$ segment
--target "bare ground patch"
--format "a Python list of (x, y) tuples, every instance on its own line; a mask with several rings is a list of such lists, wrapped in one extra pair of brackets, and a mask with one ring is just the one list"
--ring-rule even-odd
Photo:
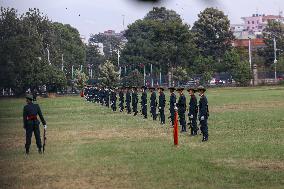
[(271, 102), (259, 103), (248, 103), (234, 104), (230, 104), (219, 106), (213, 106), (210, 108), (210, 112), (219, 113), (229, 111), (234, 111), (247, 110), (245, 111), (252, 110), (263, 109), (279, 107), (284, 107), (284, 102), (274, 101)]
[(253, 169), (263, 170), (280, 171), (284, 171), (284, 161), (274, 160), (259, 160), (241, 159), (220, 159), (222, 160), (218, 160), (212, 161), (212, 162), (218, 165), (224, 165), (238, 168)]

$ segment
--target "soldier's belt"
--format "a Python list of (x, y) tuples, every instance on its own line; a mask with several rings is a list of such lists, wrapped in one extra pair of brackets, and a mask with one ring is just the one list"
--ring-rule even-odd
[(27, 116), (27, 120), (29, 121), (30, 120), (37, 120), (37, 116), (35, 115), (29, 115), (31, 116)]

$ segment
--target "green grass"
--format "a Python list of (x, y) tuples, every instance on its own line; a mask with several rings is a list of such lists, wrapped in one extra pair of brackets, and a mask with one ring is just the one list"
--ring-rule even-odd
[(134, 117), (125, 113), (113, 112), (109, 109), (85, 101), (79, 97), (63, 97), (38, 100), (48, 124), (46, 152), (43, 156), (37, 153), (34, 138), (32, 142), (31, 153), (27, 158), (24, 154), (24, 144), (25, 136), (22, 127), (22, 111), (25, 99), (0, 99), (0, 188), (75, 188), (132, 188), (177, 189), (175, 188), (218, 189), (245, 188), (251, 189), (283, 188), (284, 184), (284, 87), (260, 87), (258, 88), (243, 88), (209, 89), (207, 93), (210, 111), (209, 126), (209, 142), (201, 143), (201, 136), (191, 137), (187, 134), (179, 134), (179, 147), (173, 147), (172, 130), (169, 125), (161, 126), (158, 122), (154, 122), (150, 119), (144, 120), (142, 116)]

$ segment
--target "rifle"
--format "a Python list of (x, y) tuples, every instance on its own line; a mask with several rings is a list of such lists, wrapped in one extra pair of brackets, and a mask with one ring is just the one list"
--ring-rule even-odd
[(45, 147), (47, 138), (46, 135), (46, 129), (44, 129), (43, 140), (43, 154), (45, 151)]

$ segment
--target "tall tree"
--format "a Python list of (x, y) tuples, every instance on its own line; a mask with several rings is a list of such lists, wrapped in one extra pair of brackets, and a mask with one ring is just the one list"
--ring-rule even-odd
[(170, 67), (183, 66), (183, 67), (192, 65), (196, 50), (195, 50), (191, 35), (190, 28), (187, 24), (183, 24), (179, 15), (175, 12), (171, 10), (168, 10), (163, 7), (160, 8), (154, 7), (145, 17), (144, 19), (135, 21), (134, 23), (128, 26), (125, 35), (128, 41), (122, 53), (122, 61), (126, 66), (130, 66), (134, 69), (142, 70), (144, 65), (146, 65), (148, 71), (150, 68), (149, 64), (152, 64), (156, 70), (161, 70), (164, 74), (168, 72)]
[(211, 56), (214, 60), (214, 64), (215, 64), (213, 68), (217, 71), (224, 71), (222, 65), (223, 54), (232, 48), (232, 42), (234, 38), (233, 34), (230, 30), (230, 22), (227, 16), (225, 16), (223, 12), (217, 9), (213, 8), (207, 8), (198, 15), (198, 20), (194, 24), (192, 30), (194, 34), (194, 40), (196, 45), (199, 50), (200, 54), (205, 57)]
[(281, 52), (283, 55), (283, 51), (282, 53), (281, 50), (284, 51), (284, 24), (279, 21), (277, 21), (273, 20), (275, 21), (270, 21), (268, 22), (268, 26), (264, 29), (263, 33), (264, 41), (266, 45), (266, 47), (265, 48), (259, 49), (258, 54), (264, 58), (265, 60), (265, 65), (267, 66), (271, 66), (274, 62), (274, 57), (275, 59), (274, 52), (274, 38), (275, 38), (277, 46), (277, 50), (278, 48), (276, 55), (277, 55), (277, 59), (280, 59), (281, 55)]
[(101, 83), (103, 86), (112, 87), (117, 86), (117, 85), (119, 81), (119, 73), (115, 70), (115, 66), (109, 61), (106, 61), (105, 63), (99, 66), (99, 79)]

